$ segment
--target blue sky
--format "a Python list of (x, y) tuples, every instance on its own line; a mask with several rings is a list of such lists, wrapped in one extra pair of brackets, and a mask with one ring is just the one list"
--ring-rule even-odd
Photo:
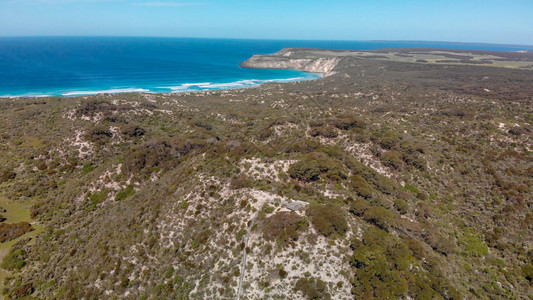
[(259, 0), (202, 0), (198, 1), (152, 0), (0, 0), (0, 36), (83, 35), (204, 37), (227, 38), (302, 39), (351, 40), (414, 40), (497, 43), (533, 45), (533, 0), (415, 0), (399, 0), (353, 1), (335, 0), (326, 1), (310, 0)]

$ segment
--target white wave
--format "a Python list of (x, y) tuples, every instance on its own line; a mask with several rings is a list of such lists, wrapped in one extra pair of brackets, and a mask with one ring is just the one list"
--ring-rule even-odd
[(118, 93), (122, 93), (143, 92), (150, 92), (149, 90), (140, 88), (126, 88), (122, 89), (113, 89), (94, 91), (74, 91), (61, 94), (64, 96), (71, 96), (90, 95), (94, 95), (104, 93), (113, 94)]
[(314, 77), (294, 77), (296, 78), (280, 79), (264, 80), (264, 82), (289, 82), (305, 80), (307, 78), (316, 78)]
[(211, 84), (211, 82), (204, 82), (200, 83), (187, 83), (175, 86), (161, 86), (156, 88), (164, 89), (177, 90), (188, 89), (192, 87), (200, 87), (207, 86)]
[(212, 89), (219, 89), (234, 88), (238, 88), (243, 87), (252, 86), (260, 84), (260, 82), (259, 81), (251, 80), (241, 80), (243, 81), (239, 81), (227, 83), (218, 83), (205, 86), (205, 88)]
[(281, 82), (287, 82), (302, 81), (302, 80), (319, 78), (319, 76), (310, 76), (308, 77), (298, 77), (278, 79), (268, 79), (264, 80), (254, 79), (240, 80), (232, 82), (220, 83), (213, 83), (209, 82), (199, 83), (186, 83), (174, 86), (170, 86), (158, 87), (164, 89), (169, 89), (173, 92), (185, 92), (198, 91), (213, 90), (228, 89), (243, 88), (252, 87), (260, 85), (264, 83)]
[(208, 82), (204, 82), (202, 83), (187, 83), (175, 86), (164, 86), (158, 87), (156, 88), (163, 89), (169, 89), (172, 91), (182, 91), (195, 90), (194, 87), (199, 88), (204, 88), (212, 84), (213, 83)]
[[(271, 79), (253, 79), (239, 80), (231, 82), (214, 83), (210, 82), (185, 83), (173, 86), (164, 86), (156, 87), (156, 89), (167, 89), (174, 93), (184, 92), (207, 91), (211, 90), (232, 89), (255, 87), (265, 83), (282, 82), (280, 83), (308, 80), (319, 78), (321, 76), (314, 75), (306, 76), (287, 78)], [(142, 88), (122, 88), (118, 89), (96, 90), (87, 90), (73, 91), (55, 94), (47, 94), (31, 93), (16, 95), (13, 94), (9, 95), (0, 95), (0, 98), (33, 97), (49, 97), (61, 95), (62, 96), (71, 96), (94, 95), (104, 93), (110, 94), (123, 93), (146, 92), (161, 92)]]
[(201, 83), (189, 83), (183, 84), (181, 85), (185, 87), (198, 86), (202, 86), (209, 85), (212, 83), (210, 82), (205, 82)]
[(29, 94), (11, 95), (4, 95), (0, 96), (0, 98), (16, 98), (20, 97), (31, 98), (38, 98), (47, 97), (51, 97), (54, 95), (42, 94), (34, 94), (29, 93)]

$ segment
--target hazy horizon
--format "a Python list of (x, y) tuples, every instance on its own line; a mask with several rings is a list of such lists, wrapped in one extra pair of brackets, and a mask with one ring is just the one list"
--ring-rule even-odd
[(443, 3), (429, 3), (422, 1), (398, 1), (387, 0), (374, 3), (341, 0), (325, 2), (313, 0), (309, 1), (222, 1), (218, 0), (197, 2), (138, 0), (0, 0), (0, 37), (25, 36), (129, 36), (152, 37), (205, 38), (288, 40), (392, 41), (421, 41), (523, 45), (533, 45), (533, 19), (528, 15), (533, 9), (533, 2), (522, 0), (510, 2), (497, 0), (464, 2), (457, 0), (447, 1)]
[(454, 44), (477, 45), (515, 46), (533, 47), (533, 44), (520, 44), (502, 43), (480, 42), (454, 41), (449, 40), (445, 41), (437, 40), (359, 40), (355, 39), (351, 40), (329, 39), (286, 39), (278, 38), (280, 39), (270, 38), (243, 38), (221, 37), (205, 37), (171, 36), (156, 36), (134, 35), (10, 35), (0, 35), (0, 38), (159, 38), (166, 39), (164, 38), (175, 39), (209, 39), (232, 40), (247, 40), (254, 41), (252, 40), (262, 41), (260, 40), (269, 41), (303, 41), (332, 42), (360, 42), (389, 43), (393, 42), (398, 43), (412, 43), (421, 42), (431, 44)]

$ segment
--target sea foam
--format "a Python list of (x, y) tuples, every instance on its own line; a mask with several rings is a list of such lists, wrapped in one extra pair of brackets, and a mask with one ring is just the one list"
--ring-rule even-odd
[(16, 98), (20, 97), (27, 98), (37, 98), (50, 97), (54, 95), (45, 94), (27, 93), (26, 94), (10, 95), (0, 95), (0, 98)]
[(121, 89), (113, 89), (94, 91), (74, 91), (61, 94), (64, 96), (74, 96), (89, 95), (93, 95), (105, 93), (110, 94), (122, 93), (143, 92), (150, 92), (150, 90), (139, 88), (125, 88)]
[(254, 87), (260, 85), (264, 83), (281, 82), (292, 82), (313, 79), (319, 78), (319, 75), (310, 75), (310, 76), (279, 79), (264, 79), (266, 80), (252, 79), (240, 80), (231, 82), (219, 83), (206, 82), (200, 83), (186, 83), (174, 86), (162, 86), (157, 88), (163, 89), (167, 89), (173, 92), (180, 92), (203, 91), (209, 90), (232, 89)]

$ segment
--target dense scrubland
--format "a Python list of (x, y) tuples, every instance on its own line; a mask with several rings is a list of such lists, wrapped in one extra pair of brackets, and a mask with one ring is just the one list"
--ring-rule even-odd
[(70, 98), (0, 99), (0, 195), (9, 204), (1, 215), (13, 214), (13, 203), (31, 209), (31, 220), (9, 219), (0, 224), (0, 239), (6, 247), (1, 266), (6, 272), (2, 293), (8, 298), (65, 299), (127, 298), (132, 299), (235, 299), (242, 284), (241, 299), (408, 299), (527, 299), (533, 296), (533, 132), (533, 71), (464, 65), (429, 65), (344, 57), (334, 69), (335, 75), (311, 82), (271, 84), (249, 89), (173, 94), (123, 94)]

